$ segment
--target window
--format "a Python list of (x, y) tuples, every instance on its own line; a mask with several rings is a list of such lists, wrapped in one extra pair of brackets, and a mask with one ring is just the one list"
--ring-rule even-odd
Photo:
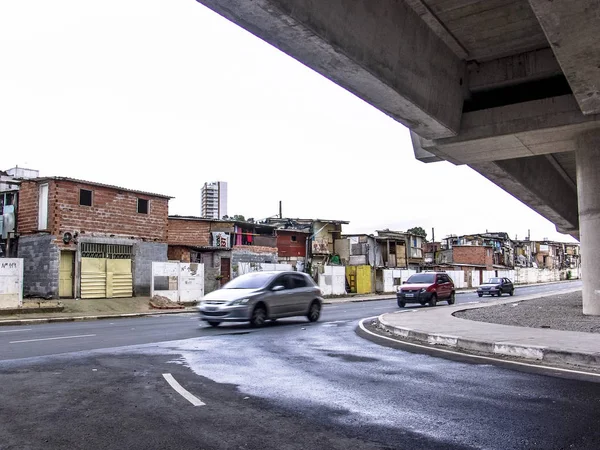
[(43, 184), (39, 185), (39, 195), (38, 202), (39, 200), (38, 209), (38, 230), (46, 230), (48, 227), (48, 183)]
[(290, 277), (292, 278), (293, 282), (293, 288), (303, 288), (307, 287), (307, 282), (304, 276), (300, 275), (291, 275)]
[(148, 214), (149, 204), (149, 200), (138, 198), (137, 201), (137, 212), (141, 214)]
[(297, 240), (297, 236), (296, 235), (292, 235), (291, 237), (291, 241), (294, 242), (298, 241)]
[(80, 189), (79, 200), (79, 204), (83, 206), (92, 206), (92, 191), (90, 190), (84, 189)]

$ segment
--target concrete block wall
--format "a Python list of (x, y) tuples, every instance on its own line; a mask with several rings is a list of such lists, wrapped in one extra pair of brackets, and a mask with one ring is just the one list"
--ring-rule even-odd
[(167, 255), (168, 247), (167, 243), (144, 242), (135, 242), (133, 249), (133, 288), (135, 296), (145, 296), (150, 295), (152, 271), (152, 261), (164, 262), (168, 260)]
[(277, 248), (253, 246), (235, 246), (232, 251), (232, 267), (242, 262), (257, 263), (278, 263), (278, 257)]
[(59, 274), (60, 252), (55, 242), (56, 236), (48, 235), (39, 235), (23, 236), (19, 237), (18, 257), (23, 258), (24, 268), (23, 291), (24, 296), (32, 297), (59, 298)]

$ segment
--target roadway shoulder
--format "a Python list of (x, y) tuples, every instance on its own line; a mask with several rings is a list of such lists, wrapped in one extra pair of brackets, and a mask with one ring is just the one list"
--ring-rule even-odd
[(434, 308), (418, 308), (383, 314), (373, 322), (378, 329), (397, 340), (417, 343), (429, 346), (450, 349), (461, 352), (511, 358), (528, 361), (561, 366), (571, 366), (583, 367), (595, 370), (600, 369), (600, 334), (570, 331), (520, 327), (467, 320), (455, 317), (453, 314), (458, 311), (528, 300), (543, 297), (538, 294), (480, 304), (445, 306)]

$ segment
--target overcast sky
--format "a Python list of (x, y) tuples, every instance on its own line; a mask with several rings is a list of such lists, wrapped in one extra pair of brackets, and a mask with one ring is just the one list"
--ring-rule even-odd
[(200, 215), (200, 188), (205, 181), (228, 181), (229, 213), (258, 219), (278, 214), (278, 202), (282, 199), (284, 216), (349, 220), (348, 232), (370, 232), (384, 228), (403, 230), (420, 225), (436, 237), (499, 230), (522, 239), (530, 228), (532, 239), (573, 240), (555, 231), (555, 226), (469, 168), (444, 163), (424, 164), (414, 159), (408, 129), (356, 97), (193, 0), (107, 0), (100, 2), (73, 0), (1, 1), (0, 10), (0, 170), (18, 166), (36, 169), (44, 176), (66, 176), (171, 195), (170, 214)]

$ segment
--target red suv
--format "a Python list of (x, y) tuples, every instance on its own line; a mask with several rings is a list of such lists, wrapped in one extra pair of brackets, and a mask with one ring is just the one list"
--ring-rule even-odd
[(409, 277), (405, 283), (400, 288), (397, 293), (397, 302), (399, 307), (403, 308), (408, 303), (419, 303), (424, 306), (427, 302), (431, 306), (436, 306), (438, 301), (447, 301), (449, 305), (455, 304), (455, 290), (453, 282), (445, 272), (425, 272), (415, 274)]

